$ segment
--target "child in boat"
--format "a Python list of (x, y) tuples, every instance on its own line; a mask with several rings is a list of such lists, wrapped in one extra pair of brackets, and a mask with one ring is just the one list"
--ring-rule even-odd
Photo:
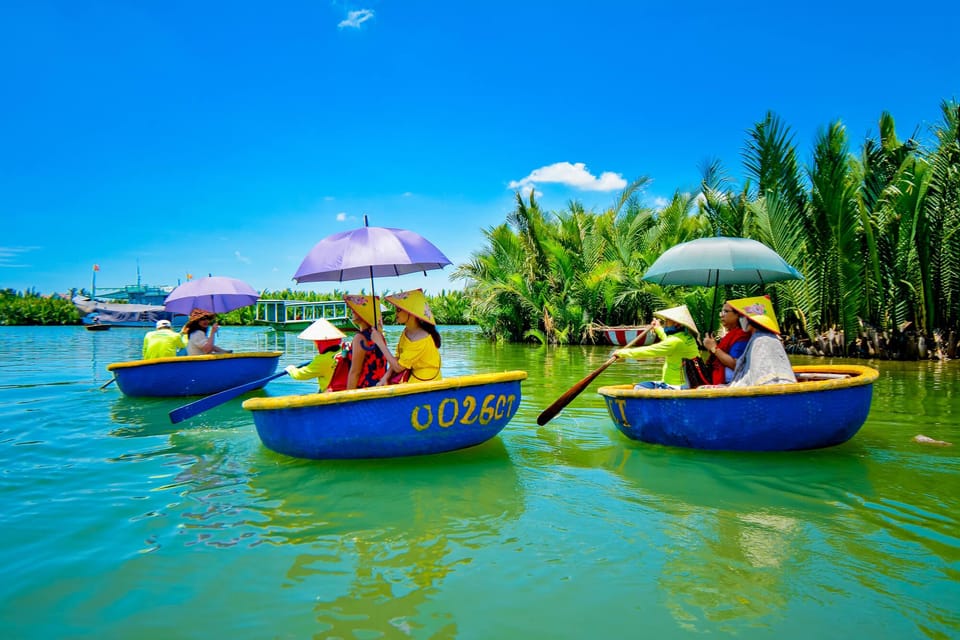
[(318, 383), (318, 392), (326, 391), (333, 377), (338, 355), (341, 349), (342, 341), (346, 336), (326, 319), (318, 319), (297, 336), (301, 339), (314, 341), (319, 354), (308, 364), (302, 367), (290, 365), (285, 368), (286, 373), (296, 380), (305, 380), (316, 378)]
[[(352, 313), (352, 322), (358, 328), (349, 346), (349, 371), (343, 389), (355, 389), (376, 386), (386, 372), (387, 362), (385, 354), (389, 350), (379, 329), (382, 325), (382, 318), (379, 313), (379, 298), (361, 295), (346, 295), (343, 299)], [(334, 390), (340, 390), (336, 381), (330, 386)]]
[(737, 312), (741, 327), (750, 337), (742, 356), (738, 359), (734, 374), (729, 386), (734, 387), (787, 383), (796, 383), (796, 378), (793, 369), (779, 336), (780, 332), (771, 300), (766, 296), (753, 297), (729, 301), (727, 304)]
[(653, 313), (654, 317), (649, 327), (656, 333), (659, 342), (646, 346), (614, 350), (613, 355), (620, 359), (630, 358), (634, 359), (657, 358), (665, 358), (660, 381), (645, 381), (637, 384), (635, 388), (682, 388), (687, 385), (682, 366), (683, 359), (698, 357), (700, 352), (697, 343), (698, 330), (687, 307), (682, 305)]
[(178, 349), (188, 346), (188, 339), (186, 335), (173, 331), (170, 320), (163, 319), (156, 321), (155, 330), (147, 333), (144, 337), (142, 351), (143, 360), (170, 357), (176, 357)]
[(441, 355), (439, 350), (441, 339), (435, 325), (434, 317), (421, 288), (388, 296), (385, 299), (396, 307), (396, 321), (405, 327), (398, 343), (396, 357), (387, 351), (385, 355), (389, 364), (387, 371), (378, 384), (382, 385), (404, 382), (415, 382), (437, 380), (441, 380)]

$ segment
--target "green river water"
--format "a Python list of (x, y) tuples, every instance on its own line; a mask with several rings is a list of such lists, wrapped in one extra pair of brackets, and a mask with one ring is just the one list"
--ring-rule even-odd
[[(880, 370), (869, 418), (859, 434), (842, 446), (824, 450), (773, 454), (709, 452), (659, 447), (628, 440), (615, 429), (595, 388), (657, 376), (658, 363), (617, 362), (552, 422), (537, 427), (538, 413), (609, 356), (610, 347), (546, 347), (490, 344), (472, 328), (442, 327), (444, 376), (517, 369), (528, 371), (519, 412), (498, 437), (476, 448), (435, 456), (387, 460), (311, 461), (283, 457), (264, 448), (240, 399), (173, 426), (167, 413), (190, 400), (126, 398), (109, 380), (108, 363), (139, 358), (143, 330), (118, 329), (93, 334), (78, 327), (0, 327), (0, 567), (0, 638), (675, 638), (708, 636), (799, 638), (957, 638), (960, 629), (960, 363), (868, 362)], [(312, 344), (262, 329), (226, 327), (217, 341), (236, 350), (284, 350), (281, 366), (310, 358)], [(282, 377), (256, 395), (309, 393), (314, 384)], [(917, 434), (955, 443), (951, 448), (914, 443)], [(793, 357), (796, 364), (824, 361)]]

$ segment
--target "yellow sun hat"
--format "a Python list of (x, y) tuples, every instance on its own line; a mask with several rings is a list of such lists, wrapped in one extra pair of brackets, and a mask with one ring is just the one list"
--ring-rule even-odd
[(436, 324), (434, 317), (422, 289), (416, 289), (387, 296), (385, 299), (399, 309), (405, 311), (418, 318), (432, 325)]
[(739, 315), (744, 316), (759, 326), (767, 330), (779, 335), (780, 331), (776, 318), (772, 303), (768, 296), (756, 296), (754, 297), (746, 298), (728, 301), (728, 303)]
[(308, 327), (298, 334), (297, 338), (318, 342), (340, 342), (347, 336), (326, 319), (322, 318), (315, 321)]
[(353, 311), (365, 322), (370, 326), (379, 328), (382, 324), (382, 314), (376, 313), (378, 322), (374, 323), (375, 308), (374, 304), (379, 304), (381, 298), (364, 295), (346, 295), (342, 298), (349, 308)]
[(679, 306), (652, 313), (654, 316), (663, 319), (671, 320), (678, 323), (691, 330), (697, 336), (699, 336), (699, 331), (686, 305)]

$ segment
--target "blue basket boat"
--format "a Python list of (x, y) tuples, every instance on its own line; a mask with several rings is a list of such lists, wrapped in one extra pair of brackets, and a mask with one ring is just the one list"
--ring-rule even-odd
[(872, 385), (879, 375), (878, 371), (870, 367), (854, 365), (794, 366), (798, 383), (731, 388), (727, 387), (678, 390), (634, 389), (632, 384), (601, 387), (598, 391), (604, 398), (609, 413), (619, 430), (629, 438), (648, 443), (699, 449), (746, 451), (781, 451), (823, 448), (846, 442), (858, 432), (867, 418), (872, 400)]
[(111, 363), (106, 369), (112, 372), (121, 391), (128, 396), (159, 397), (176, 397), (213, 394), (271, 376), (275, 371), (282, 352), (271, 351), (172, 357)]
[(414, 383), (347, 391), (246, 399), (242, 407), (252, 412), (257, 432), (264, 445), (275, 452), (298, 458), (317, 459), (399, 457), (440, 453), (473, 446), (494, 438), (516, 414), (521, 400), (521, 383), (527, 376), (526, 371), (507, 371), (450, 378), (431, 382)]

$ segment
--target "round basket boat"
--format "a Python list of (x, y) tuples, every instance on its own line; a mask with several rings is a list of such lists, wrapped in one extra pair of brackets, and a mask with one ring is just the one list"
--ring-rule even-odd
[(346, 391), (247, 399), (242, 406), (252, 412), (257, 432), (264, 445), (273, 451), (293, 457), (315, 459), (396, 457), (439, 453), (477, 445), (496, 436), (515, 415), (521, 400), (521, 381), (528, 377), (524, 370), (498, 373), (477, 374), (434, 381)]
[(780, 451), (822, 448), (841, 444), (854, 436), (866, 421), (872, 398), (872, 384), (880, 374), (874, 368), (856, 365), (794, 366), (798, 383), (742, 387), (725, 387), (676, 390), (634, 389), (633, 385), (602, 386), (598, 391), (604, 398), (609, 413), (619, 430), (631, 439), (656, 444), (701, 449), (748, 451)]
[(128, 396), (159, 397), (176, 397), (213, 394), (268, 377), (275, 371), (282, 352), (270, 351), (171, 357), (113, 363), (107, 366), (107, 370), (112, 372), (121, 391)]

